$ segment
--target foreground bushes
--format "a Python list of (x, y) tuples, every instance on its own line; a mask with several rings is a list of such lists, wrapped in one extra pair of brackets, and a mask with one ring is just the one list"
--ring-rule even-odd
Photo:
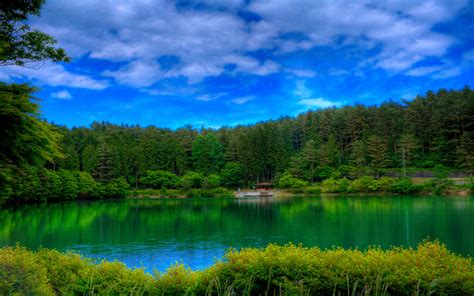
[(416, 250), (397, 248), (386, 251), (374, 247), (366, 251), (335, 249), (323, 251), (317, 248), (305, 248), (293, 245), (282, 246), (270, 245), (264, 249), (246, 249), (228, 252), (224, 260), (203, 271), (193, 271), (181, 265), (173, 266), (165, 273), (152, 276), (140, 269), (132, 270), (117, 262), (102, 262), (97, 264), (76, 254), (62, 254), (53, 250), (43, 250), (33, 252), (21, 247), (7, 247), (0, 250), (0, 292), (7, 294), (25, 294), (52, 295), (59, 294), (76, 295), (80, 294), (115, 295), (240, 295), (331, 295), (346, 294), (382, 295), (395, 294), (470, 295), (474, 294), (474, 266), (471, 258), (463, 258), (451, 253), (442, 245), (436, 242), (424, 242)]

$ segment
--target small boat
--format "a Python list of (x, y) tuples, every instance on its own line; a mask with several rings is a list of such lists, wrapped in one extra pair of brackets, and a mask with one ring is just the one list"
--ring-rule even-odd
[(256, 190), (241, 190), (239, 189), (236, 193), (236, 197), (239, 198), (249, 198), (270, 197), (274, 196), (274, 193), (271, 189), (271, 183), (257, 183), (255, 189)]

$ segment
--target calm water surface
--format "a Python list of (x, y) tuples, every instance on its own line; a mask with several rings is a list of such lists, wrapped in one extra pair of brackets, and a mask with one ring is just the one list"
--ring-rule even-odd
[(156, 269), (162, 271), (175, 262), (182, 262), (194, 269), (205, 268), (221, 258), (227, 248), (260, 247), (273, 243), (284, 244), (288, 242), (301, 243), (305, 246), (318, 246), (322, 248), (336, 246), (365, 248), (370, 245), (379, 245), (386, 249), (393, 245), (414, 246), (427, 237), (437, 238), (455, 252), (464, 255), (474, 256), (474, 197), (309, 197), (303, 198), (255, 200), (219, 199), (183, 199), (70, 202), (54, 204), (30, 205), (0, 210), (0, 246), (19, 244), (35, 249), (39, 247), (55, 248), (62, 251), (73, 250), (94, 258), (118, 259), (131, 267), (143, 267), (150, 272)]

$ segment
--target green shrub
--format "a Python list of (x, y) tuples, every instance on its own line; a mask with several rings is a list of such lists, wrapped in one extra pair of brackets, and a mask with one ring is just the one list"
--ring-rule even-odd
[(49, 283), (47, 268), (39, 263), (36, 255), (32, 253), (25, 248), (19, 247), (13, 248), (9, 247), (0, 248), (0, 290), (2, 295), (54, 295), (54, 292)]
[(291, 244), (284, 246), (270, 245), (263, 249), (246, 248), (239, 251), (232, 250), (228, 252), (223, 260), (202, 271), (193, 271), (181, 265), (173, 265), (164, 273), (160, 273), (153, 277), (140, 269), (132, 270), (125, 267), (122, 263), (104, 261), (98, 264), (74, 254), (63, 254), (53, 250), (43, 250), (32, 252), (20, 247), (13, 248), (7, 247), (0, 249), (0, 292), (7, 295), (186, 295), (346, 295), (349, 290), (351, 295), (406, 295), (410, 294), (423, 295), (474, 295), (474, 265), (471, 258), (464, 258), (452, 253), (443, 245), (437, 242), (424, 242), (415, 249), (394, 248), (390, 250), (383, 250), (379, 248), (370, 248), (366, 251), (335, 248), (323, 251), (318, 248), (307, 248)]
[(350, 182), (347, 178), (337, 179), (330, 178), (325, 180), (321, 183), (321, 189), (323, 193), (345, 193), (349, 191), (350, 183)]
[(299, 189), (304, 187), (308, 185), (308, 182), (298, 179), (294, 177), (289, 173), (285, 173), (279, 178), (278, 183), (278, 187), (286, 189), (292, 188), (290, 189)]
[(204, 176), (202, 173), (192, 172), (187, 172), (186, 174), (181, 177), (181, 186), (185, 189), (198, 188), (202, 188), (202, 185), (204, 180)]
[(149, 171), (141, 178), (140, 183), (145, 185), (150, 188), (159, 189), (163, 188), (167, 189), (172, 188), (178, 188), (180, 185), (180, 178), (173, 173), (166, 171), (161, 170), (153, 171)]
[(105, 186), (106, 194), (105, 192), (105, 197), (114, 198), (125, 198), (128, 194), (129, 189), (130, 191), (130, 186), (126, 181), (124, 177), (119, 177), (112, 180), (108, 183)]
[(390, 192), (400, 194), (411, 194), (417, 192), (420, 188), (414, 184), (411, 179), (406, 178), (402, 178), (404, 179), (397, 180), (393, 182), (390, 186)]
[(203, 188), (209, 189), (213, 189), (219, 187), (221, 184), (221, 178), (216, 174), (210, 174), (210, 175), (206, 177), (203, 181)]
[(320, 187), (318, 186), (308, 186), (310, 187), (305, 187), (304, 189), (304, 193), (308, 195), (317, 195), (321, 194), (322, 191)]
[(376, 181), (373, 177), (367, 176), (363, 176), (353, 181), (350, 186), (350, 191), (356, 193), (365, 193), (374, 192), (378, 190), (378, 185)]

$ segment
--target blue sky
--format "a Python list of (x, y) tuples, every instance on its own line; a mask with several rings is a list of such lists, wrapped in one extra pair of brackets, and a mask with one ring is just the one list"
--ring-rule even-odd
[(474, 67), (474, 2), (461, 0), (437, 1), (297, 1), (238, 0), (218, 1), (85, 0), (81, 1), (49, 0), (43, 8), (41, 17), (31, 19), (31, 25), (55, 37), (73, 59), (69, 64), (44, 63), (24, 68), (12, 66), (2, 67), (0, 77), (1, 81), (30, 82), (41, 89), (36, 95), (42, 99), (42, 114), (48, 120), (69, 126), (89, 125), (93, 120), (176, 128), (187, 124), (210, 127), (251, 123), (287, 115), (295, 115), (306, 110), (360, 103), (370, 105), (389, 100), (410, 99), (431, 89), (458, 89), (466, 85), (473, 87)]

